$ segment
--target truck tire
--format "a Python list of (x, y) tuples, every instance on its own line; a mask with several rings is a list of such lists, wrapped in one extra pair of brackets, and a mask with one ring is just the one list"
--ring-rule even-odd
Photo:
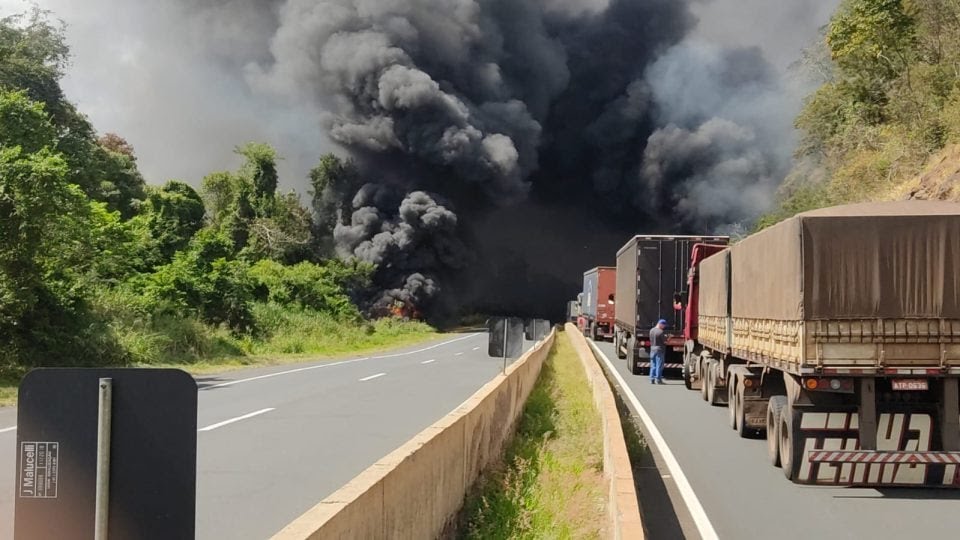
[(768, 404), (766, 427), (767, 448), (768, 460), (774, 467), (779, 467), (781, 463), (779, 450), (780, 424), (780, 418), (783, 410), (787, 404), (787, 400), (786, 396), (778, 395), (770, 397)]
[(719, 399), (719, 396), (716, 387), (717, 370), (718, 362), (714, 360), (708, 362), (707, 370), (708, 392), (708, 401), (711, 406), (722, 406), (723, 404)]
[(692, 390), (692, 354), (685, 354), (684, 361), (682, 369), (682, 375), (684, 380), (684, 384), (687, 390)]
[(699, 363), (699, 372), (701, 384), (701, 397), (704, 401), (708, 401), (708, 383), (707, 372), (709, 361), (701, 359)]
[(621, 331), (617, 330), (614, 337), (614, 340), (617, 357), (621, 360), (627, 358), (627, 354), (622, 351), (623, 344), (624, 345), (622, 336), (623, 334)]
[(739, 427), (737, 423), (738, 416), (736, 404), (736, 377), (732, 371), (728, 369), (727, 380), (728, 424), (734, 431), (739, 431)]
[(741, 380), (739, 380), (733, 391), (734, 396), (734, 400), (727, 405), (734, 410), (736, 425), (736, 430), (740, 438), (754, 438), (757, 434), (756, 430), (746, 426), (745, 407), (745, 388)]
[(628, 365), (630, 372), (634, 375), (641, 375), (641, 370), (638, 365), (635, 347), (636, 339), (634, 336), (630, 336), (627, 340), (627, 353)]
[(595, 322), (591, 324), (590, 331), (590, 339), (596, 342), (597, 338), (597, 325)]
[(787, 405), (781, 409), (778, 438), (778, 443), (781, 465), (785, 477), (789, 480), (796, 482), (799, 477), (799, 472), (803, 457), (803, 448), (800, 442), (800, 413), (791, 406)]

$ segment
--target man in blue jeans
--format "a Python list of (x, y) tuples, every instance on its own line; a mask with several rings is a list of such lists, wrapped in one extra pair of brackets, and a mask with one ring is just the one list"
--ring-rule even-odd
[(651, 359), (650, 376), (650, 380), (651, 384), (663, 384), (662, 374), (665, 354), (665, 336), (664, 331), (667, 325), (667, 320), (660, 319), (656, 326), (651, 329), (649, 334), (650, 340), (650, 355)]

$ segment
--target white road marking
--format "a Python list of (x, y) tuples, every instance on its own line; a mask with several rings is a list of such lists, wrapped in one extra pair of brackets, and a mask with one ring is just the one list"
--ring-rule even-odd
[(431, 359), (423, 361), (420, 363), (423, 364), (423, 365), (432, 363), (436, 361), (436, 359)]
[(274, 408), (267, 408), (250, 413), (207, 426), (197, 430), (200, 432), (208, 432), (230, 424), (254, 417), (274, 410)]
[(475, 347), (471, 350), (476, 351), (480, 349), (479, 345), (478, 347)]
[(365, 382), (382, 377), (386, 375), (386, 373), (380, 373), (359, 379), (359, 382)]
[(715, 540), (719, 538), (700, 502), (675, 457), (651, 418), (642, 406), (634, 393), (609, 359), (591, 340), (587, 340), (595, 352), (605, 363), (609, 371), (615, 378), (638, 413), (648, 433), (662, 456), (693, 519), (699, 533), (703, 540)]
[(455, 356), (460, 356), (464, 354), (463, 352), (458, 352), (453, 355)]
[(472, 334), (467, 336), (451, 340), (437, 344), (418, 350), (388, 355), (374, 356), (309, 366), (290, 370), (222, 383), (201, 388), (203, 390), (232, 386), (259, 380), (297, 373), (306, 371), (343, 365), (374, 359), (380, 359), (396, 357), (416, 354), (474, 337), (481, 334)]
[(18, 428), (15, 426), (11, 427), (5, 428), (0, 429), (0, 433), (15, 431)]

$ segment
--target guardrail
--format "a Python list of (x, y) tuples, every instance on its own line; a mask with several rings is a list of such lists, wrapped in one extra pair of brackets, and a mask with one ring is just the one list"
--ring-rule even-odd
[(309, 510), (274, 536), (274, 540), (338, 539), (437, 538), (451, 525), (461, 507), (467, 493), (479, 476), (489, 465), (498, 461), (512, 436), (527, 399), (537, 380), (543, 363), (549, 352), (556, 334), (555, 329), (550, 335), (452, 412), (373, 465), (340, 489)]

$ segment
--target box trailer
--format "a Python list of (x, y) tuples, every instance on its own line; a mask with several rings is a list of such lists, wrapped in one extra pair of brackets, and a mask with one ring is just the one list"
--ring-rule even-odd
[(584, 273), (580, 324), (580, 329), (584, 335), (593, 339), (612, 339), (614, 334), (614, 311), (615, 301), (616, 267), (596, 267)]
[(615, 324), (614, 343), (619, 358), (626, 359), (632, 373), (637, 374), (650, 367), (650, 354), (649, 331), (661, 319), (667, 320), (665, 369), (680, 369), (683, 365), (685, 313), (684, 309), (688, 269), (693, 246), (699, 243), (726, 245), (730, 238), (723, 236), (662, 236), (651, 235), (633, 237), (617, 252), (615, 307)]
[(960, 487), (960, 204), (907, 201), (853, 205), (804, 213), (766, 229), (722, 251), (706, 250), (694, 257), (689, 277), (690, 294), (698, 299), (688, 310), (698, 325), (686, 333), (684, 376), (689, 388), (699, 388), (702, 397), (711, 404), (729, 406), (729, 425), (743, 437), (766, 435), (769, 460), (795, 482), (808, 484)]

